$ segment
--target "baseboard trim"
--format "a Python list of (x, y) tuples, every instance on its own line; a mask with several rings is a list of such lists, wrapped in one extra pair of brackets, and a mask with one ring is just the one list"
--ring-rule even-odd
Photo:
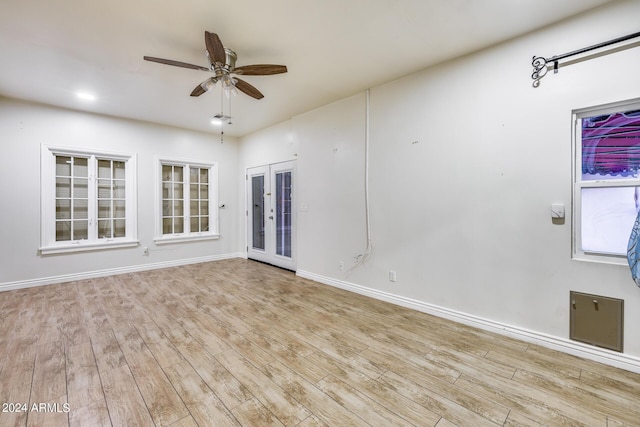
[(167, 261), (108, 269), (54, 276), (39, 278), (10, 282), (0, 283), (0, 292), (67, 282), (108, 276), (129, 273), (173, 267), (192, 264), (236, 258), (243, 258), (243, 253), (240, 252), (236, 253), (232, 253), (200, 257)]
[(637, 373), (640, 373), (640, 358), (599, 348), (562, 338), (498, 322), (413, 299), (370, 288), (360, 285), (316, 274), (308, 271), (299, 270), (295, 273), (301, 277), (387, 302), (457, 322), (521, 340), (555, 350)]

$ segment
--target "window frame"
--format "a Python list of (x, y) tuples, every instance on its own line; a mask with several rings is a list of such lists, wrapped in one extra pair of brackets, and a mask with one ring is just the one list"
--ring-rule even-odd
[[(219, 239), (218, 173), (218, 163), (213, 161), (200, 161), (162, 157), (155, 157), (156, 173), (155, 232), (154, 243), (158, 245), (174, 243)], [(178, 166), (183, 167), (183, 207), (184, 229), (183, 233), (163, 234), (163, 196), (162, 192), (163, 184), (162, 169), (163, 165)], [(203, 232), (190, 232), (190, 168), (208, 169), (209, 231)]]
[[(41, 149), (41, 240), (39, 250), (41, 255), (70, 253), (137, 246), (139, 242), (137, 238), (137, 159), (135, 154), (52, 146), (42, 144)], [(56, 159), (60, 156), (88, 159), (88, 210), (87, 215), (89, 223), (87, 239), (60, 241), (56, 241)], [(125, 163), (125, 237), (98, 238), (98, 217), (97, 206), (98, 202), (97, 177), (98, 160), (121, 161)]]
[(622, 255), (610, 253), (585, 251), (582, 248), (582, 189), (589, 188), (609, 188), (632, 187), (640, 186), (640, 175), (636, 178), (605, 179), (599, 180), (582, 180), (582, 118), (590, 117), (640, 109), (640, 98), (627, 100), (579, 109), (572, 111), (572, 139), (573, 143), (572, 150), (572, 180), (573, 184), (572, 199), (573, 212), (572, 243), (572, 258), (576, 260), (621, 265), (627, 265), (626, 254)]

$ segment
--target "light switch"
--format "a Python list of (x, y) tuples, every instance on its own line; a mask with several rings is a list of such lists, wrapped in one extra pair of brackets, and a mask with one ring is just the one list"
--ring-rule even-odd
[(556, 203), (555, 203), (551, 205), (551, 214), (552, 218), (556, 218), (560, 219), (561, 218), (565, 218), (565, 208), (564, 204)]

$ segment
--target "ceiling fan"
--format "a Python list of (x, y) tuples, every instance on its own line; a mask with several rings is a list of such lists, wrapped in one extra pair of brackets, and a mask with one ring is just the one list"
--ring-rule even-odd
[(236, 89), (256, 99), (260, 99), (265, 96), (256, 88), (247, 82), (231, 75), (273, 75), (287, 72), (287, 67), (283, 65), (259, 64), (236, 67), (237, 54), (232, 50), (224, 47), (219, 37), (216, 33), (205, 31), (205, 53), (209, 63), (208, 67), (191, 64), (173, 60), (154, 57), (144, 56), (144, 60), (185, 68), (213, 72), (214, 76), (210, 77), (194, 88), (190, 95), (196, 97), (201, 95), (213, 87), (219, 80), (224, 90), (228, 93), (232, 92)]

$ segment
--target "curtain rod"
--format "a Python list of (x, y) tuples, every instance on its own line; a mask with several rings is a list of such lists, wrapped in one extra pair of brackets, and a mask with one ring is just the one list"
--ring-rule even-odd
[(566, 58), (608, 46), (614, 44), (620, 43), (635, 38), (640, 37), (640, 32), (631, 34), (614, 39), (587, 47), (563, 54), (550, 57), (551, 58), (546, 58), (539, 56), (534, 56), (532, 60), (532, 65), (534, 70), (531, 76), (533, 80), (533, 86), (538, 87), (540, 83), (540, 79), (547, 73), (547, 64), (553, 63), (554, 73), (558, 73), (559, 61)]

